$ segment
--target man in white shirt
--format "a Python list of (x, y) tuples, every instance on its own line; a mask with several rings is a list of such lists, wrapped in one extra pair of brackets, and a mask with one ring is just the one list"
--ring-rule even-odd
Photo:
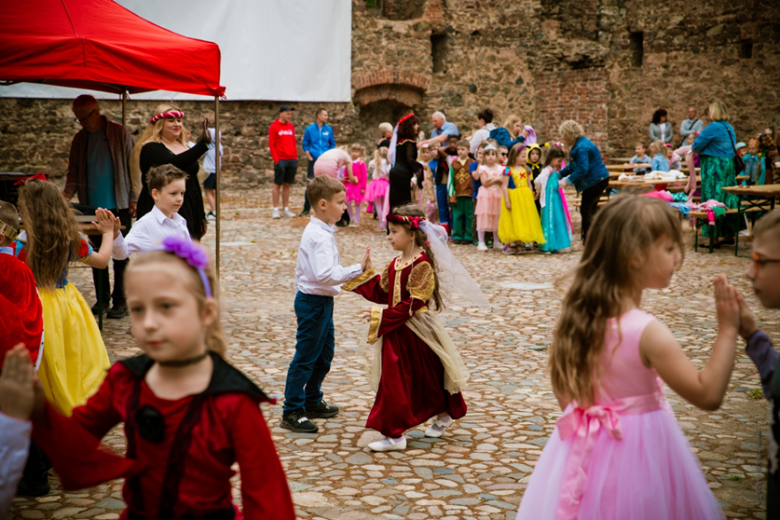
[(172, 165), (168, 164), (150, 169), (147, 175), (147, 184), (156, 206), (147, 214), (138, 220), (126, 237), (119, 233), (119, 220), (115, 218), (115, 229), (112, 255), (114, 259), (126, 259), (131, 253), (148, 251), (161, 243), (163, 239), (169, 236), (176, 236), (191, 242), (186, 220), (177, 213), (183, 202), (186, 185), (186, 173)]
[(329, 406), (323, 399), (321, 385), (330, 368), (335, 349), (335, 334), (333, 320), (334, 297), (340, 293), (340, 285), (354, 279), (371, 266), (367, 248), (363, 262), (345, 268), (340, 265), (340, 259), (334, 236), (334, 223), (340, 219), (345, 209), (345, 189), (343, 183), (327, 175), (321, 175), (310, 181), (307, 192), (313, 215), (302, 236), (297, 258), (295, 312), (297, 321), (296, 352), (288, 370), (285, 389), (285, 400), (281, 427), (298, 433), (315, 433), (319, 429), (309, 418), (329, 418), (335, 416), (339, 410), (337, 406)]

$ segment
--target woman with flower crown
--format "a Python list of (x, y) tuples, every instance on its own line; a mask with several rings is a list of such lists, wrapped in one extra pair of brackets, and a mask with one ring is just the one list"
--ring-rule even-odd
[(369, 323), (368, 342), (374, 345), (374, 357), (368, 380), (377, 395), (366, 426), (379, 431), (387, 438), (370, 444), (369, 448), (375, 451), (403, 450), (407, 447), (404, 432), (433, 418), (433, 423), (424, 434), (430, 437), (441, 437), (452, 423), (465, 415), (467, 410), (461, 391), (468, 378), (468, 373), (459, 353), (437, 316), (447, 298), (458, 298), (466, 304), (487, 305), (486, 299), (460, 263), (448, 253), (446, 229), (427, 221), (420, 207), (412, 205), (403, 205), (394, 209), (387, 217), (389, 230), (388, 239), (392, 248), (402, 253), (388, 264), (380, 276), (372, 268), (342, 287), (386, 308), (376, 307), (363, 312)]

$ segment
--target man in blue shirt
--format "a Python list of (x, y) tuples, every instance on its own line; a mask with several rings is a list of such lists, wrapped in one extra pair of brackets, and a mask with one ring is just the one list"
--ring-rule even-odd
[(459, 131), (456, 125), (447, 121), (445, 115), (441, 112), (437, 111), (432, 116), (432, 121), (434, 129), (431, 133), (431, 138), (425, 141), (418, 143), (418, 148), (425, 144), (431, 145), (430, 144), (435, 141), (441, 144), (445, 143), (451, 135), (459, 137)]
[[(327, 110), (319, 108), (316, 114), (316, 122), (310, 125), (306, 128), (302, 142), (302, 147), (308, 158), (308, 165), (307, 176), (311, 180), (314, 176), (314, 165), (317, 159), (325, 152), (331, 149), (335, 148), (335, 139), (332, 127), (326, 124), (329, 118)], [(301, 217), (308, 216), (311, 209), (307, 194), (305, 198), (304, 208), (300, 215)]]

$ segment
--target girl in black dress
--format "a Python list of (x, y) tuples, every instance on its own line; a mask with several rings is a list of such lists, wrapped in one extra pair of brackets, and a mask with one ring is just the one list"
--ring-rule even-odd
[(423, 167), (417, 160), (418, 153), (416, 141), (419, 129), (419, 122), (414, 114), (409, 114), (401, 119), (396, 128), (397, 136), (394, 136), (395, 146), (394, 155), (391, 161), (393, 165), (389, 173), (389, 206), (391, 212), (396, 207), (412, 202), (412, 181), (415, 177), (422, 178), (423, 172)]
[(187, 173), (186, 190), (182, 206), (178, 212), (187, 222), (188, 230), (192, 239), (198, 241), (206, 232), (206, 220), (201, 189), (197, 175), (199, 166), (198, 161), (206, 152), (212, 136), (205, 128), (196, 145), (189, 149), (184, 135), (183, 114), (175, 105), (163, 104), (157, 107), (154, 117), (150, 120), (151, 124), (142, 134), (133, 150), (131, 161), (131, 173), (135, 179), (140, 175), (142, 187), (138, 200), (137, 219), (141, 217), (152, 210), (154, 202), (148, 189), (146, 179), (147, 172), (153, 167), (167, 164), (171, 164)]

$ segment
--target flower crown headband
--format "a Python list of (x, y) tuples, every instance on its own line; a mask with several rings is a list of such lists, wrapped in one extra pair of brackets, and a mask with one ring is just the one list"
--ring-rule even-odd
[(418, 230), (421, 222), (427, 220), (425, 217), (411, 216), (404, 216), (393, 214), (389, 214), (386, 219), (390, 222), (401, 225), (405, 224), (409, 224), (410, 231), (414, 231)]
[(212, 298), (211, 288), (205, 270), (208, 265), (208, 255), (202, 248), (197, 245), (182, 238), (170, 236), (163, 239), (161, 245), (149, 250), (152, 251), (163, 251), (174, 254), (185, 261), (192, 267), (196, 269), (200, 277), (203, 284), (205, 293), (207, 298)]
[(398, 126), (406, 120), (414, 116), (414, 114), (413, 113), (409, 113), (401, 118), (398, 122)]
[(150, 123), (153, 124), (160, 119), (165, 118), (184, 118), (185, 116), (184, 112), (174, 110), (158, 114), (154, 116), (150, 119)]

